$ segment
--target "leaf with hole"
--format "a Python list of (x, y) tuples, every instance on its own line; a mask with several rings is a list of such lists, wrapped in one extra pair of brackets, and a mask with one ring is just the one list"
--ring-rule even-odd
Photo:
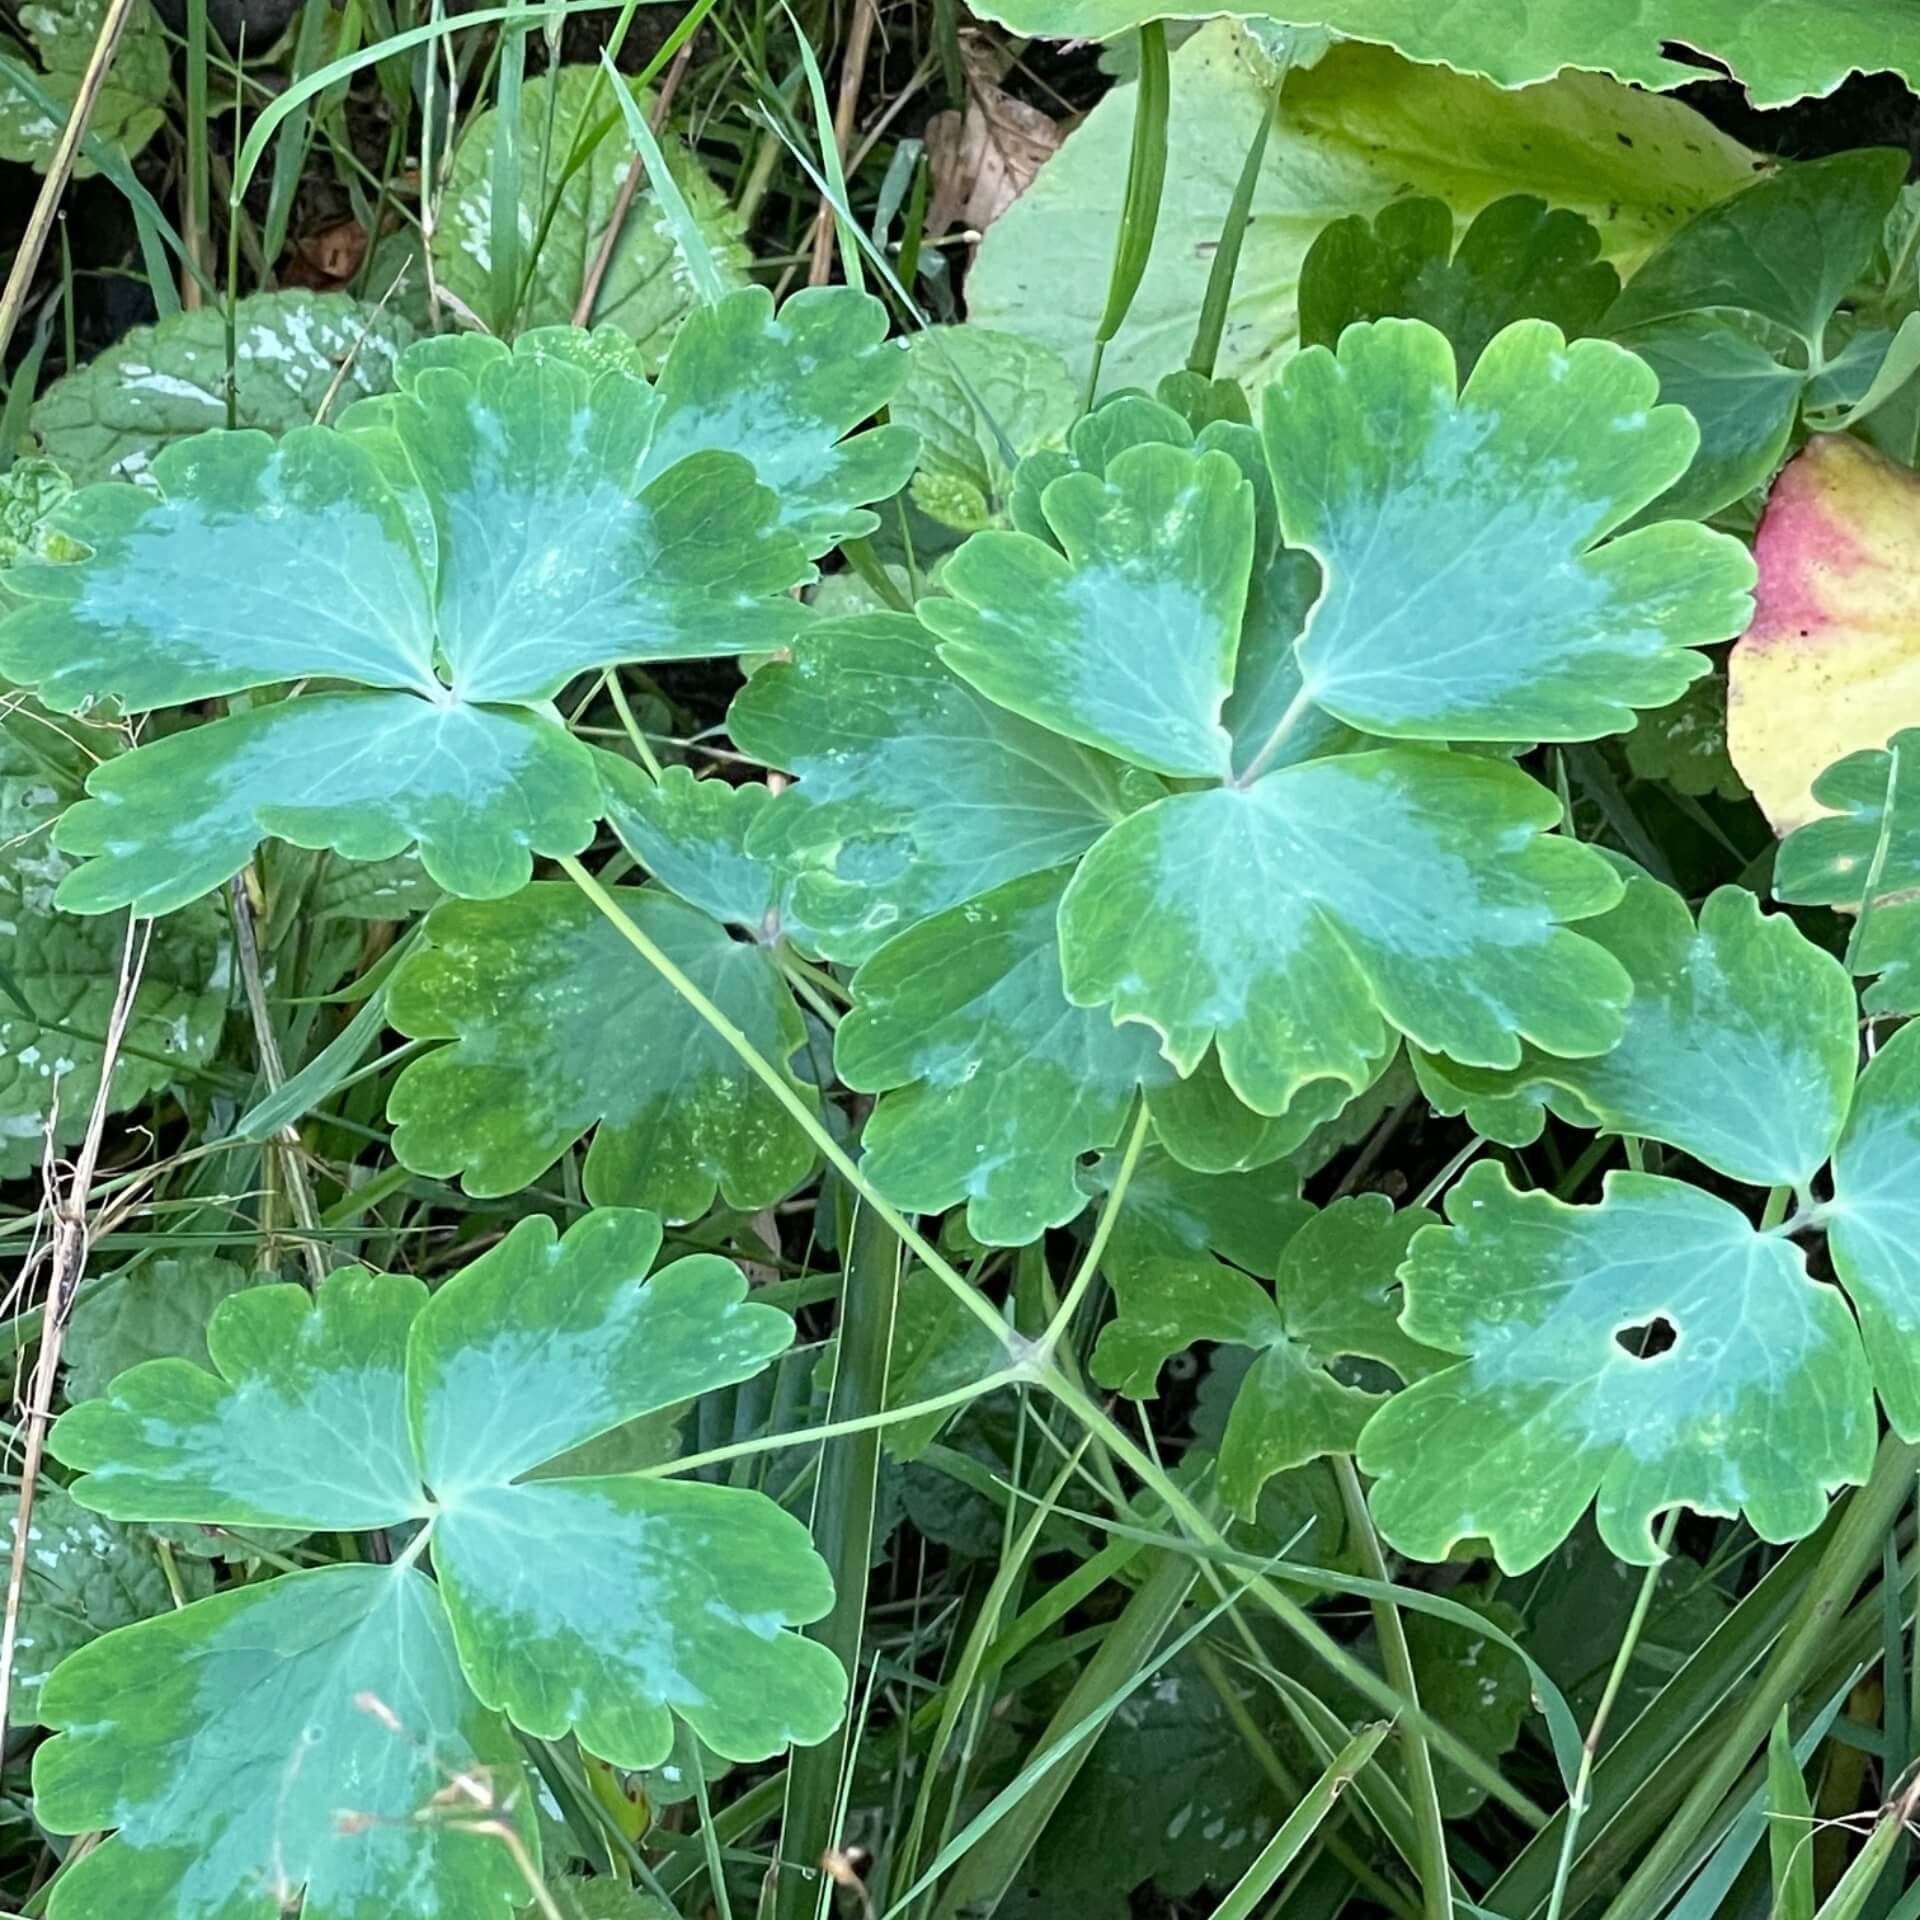
[(1550, 1554), (1594, 1502), (1602, 1539), (1620, 1559), (1646, 1566), (1658, 1560), (1652, 1521), (1668, 1506), (1747, 1520), (1764, 1540), (1795, 1540), (1820, 1524), (1831, 1488), (1864, 1481), (1872, 1464), (1876, 1427), (1867, 1357), (1843, 1297), (1810, 1277), (1800, 1248), (1780, 1234), (1761, 1234), (1729, 1203), (1671, 1178), (1610, 1172), (1600, 1204), (1571, 1207), (1543, 1191), (1518, 1192), (1486, 1161), (1470, 1169), (1446, 1199), (1448, 1224), (1417, 1235), (1403, 1269), (1405, 1333), (1461, 1359), (1392, 1397), (1373, 1417), (1359, 1443), (1359, 1466), (1374, 1479), (1372, 1510), (1385, 1539), (1414, 1558), (1441, 1561), (1457, 1541), (1484, 1537), (1507, 1572), (1526, 1571)]
[[(388, 1018), (410, 1038), (452, 1042), (408, 1063), (388, 1100), (400, 1164), (444, 1178), (459, 1173), (468, 1192), (490, 1196), (517, 1193), (591, 1131), (582, 1178), (595, 1205), (647, 1205), (675, 1220), (695, 1220), (716, 1201), (751, 1212), (782, 1197), (811, 1171), (814, 1148), (786, 1109), (640, 952), (570, 883), (539, 882), (502, 901), (444, 903), (427, 918), (425, 944), (409, 955), (394, 978)], [(807, 1034), (771, 953), (660, 889), (620, 888), (615, 902), (785, 1076), (797, 1098), (817, 1102), (790, 1065)]]

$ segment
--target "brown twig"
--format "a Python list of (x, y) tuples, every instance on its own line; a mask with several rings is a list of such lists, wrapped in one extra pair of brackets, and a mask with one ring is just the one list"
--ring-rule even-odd
[(58, 205), (78, 156), (80, 146), (121, 37), (136, 0), (109, 0), (95, 43), (67, 121), (48, 164), (46, 174), (0, 297), (0, 356), (4, 356), (25, 305), (28, 291), (53, 226)]
[[(842, 159), (847, 155), (877, 16), (876, 0), (854, 0), (854, 15), (843, 60), (834, 118), (835, 146)], [(836, 223), (831, 201), (823, 194), (816, 216), (809, 285), (826, 285), (830, 272)]]
[[(573, 325), (580, 328), (589, 325), (595, 303), (635, 197), (646, 171), (642, 158), (635, 153), (598, 246), (586, 272), (572, 316)], [(680, 48), (663, 79), (648, 123), (657, 136), (661, 131), (694, 48), (691, 39)]]
[(36, 1494), (66, 1326), (74, 1296), (84, 1276), (89, 1246), (87, 1209), (108, 1113), (113, 1075), (139, 985), (151, 932), (151, 922), (129, 919), (116, 998), (102, 1051), (98, 1084), (85, 1137), (62, 1192), (49, 1126), (44, 1162), (45, 1199), (52, 1218), (48, 1291), (39, 1350), (28, 1396), (25, 1421), (25, 1447), (0, 1642), (0, 1727), (5, 1725), (13, 1685), (19, 1617)]

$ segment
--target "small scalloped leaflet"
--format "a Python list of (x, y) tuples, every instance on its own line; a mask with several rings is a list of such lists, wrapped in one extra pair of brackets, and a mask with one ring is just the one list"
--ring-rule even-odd
[(1769, 107), (1832, 92), (1851, 72), (1893, 72), (1920, 86), (1920, 24), (1902, 0), (1671, 0), (1656, 13), (1638, 6), (1596, 5), (1593, 0), (1524, 0), (1498, 8), (1429, 4), (1427, 0), (1267, 0), (1263, 5), (1175, 5), (1170, 14), (1144, 0), (987, 0), (977, 11), (1023, 34), (1054, 38), (1106, 38), (1156, 18), (1193, 19), (1220, 12), (1252, 14), (1393, 46), (1410, 58), (1484, 76), (1505, 88), (1523, 88), (1570, 68), (1605, 73), (1650, 89), (1675, 88), (1728, 72), (1745, 86), (1754, 106)]
[(1853, 753), (1816, 777), (1811, 796), (1826, 811), (1793, 830), (1779, 846), (1774, 873), (1774, 896), (1787, 903), (1830, 906), (1855, 916), (1846, 951), (1846, 966), (1858, 977), (1878, 976), (1862, 1002), (1869, 1014), (1910, 1014), (1920, 1010), (1920, 787), (1920, 727), (1895, 733), (1885, 749)]
[(1730, 656), (1728, 736), (1733, 762), (1779, 834), (1789, 833), (1823, 811), (1812, 785), (1825, 770), (1857, 751), (1881, 747), (1900, 729), (1920, 723), (1920, 477), (1846, 435), (1813, 437), (1776, 480), (1754, 544), (1758, 573), (1753, 620)]
[[(1190, 352), (1210, 254), (1221, 235), (1250, 144), (1264, 121), (1273, 118), (1229, 305), (1217, 370), (1256, 389), (1295, 348), (1301, 263), (1327, 224), (1420, 193), (1446, 201), (1460, 221), (1510, 193), (1530, 192), (1595, 222), (1605, 257), (1625, 275), (1689, 217), (1748, 183), (1763, 162), (1687, 107), (1580, 74), (1515, 94), (1443, 69), (1412, 65), (1386, 49), (1348, 43), (1285, 75), (1280, 114), (1271, 115), (1276, 66), (1235, 22), (1206, 25), (1171, 56), (1168, 165), (1156, 242), (1129, 314), (1101, 362), (1104, 386), (1149, 388)], [(1017, 332), (1060, 355), (1083, 384), (1115, 254), (1134, 118), (1132, 87), (1109, 91), (987, 234), (967, 281), (969, 322)]]
[[(623, 184), (639, 161), (618, 122), (616, 100), (600, 66), (579, 64), (525, 77), (520, 92), (522, 292), (512, 311), (503, 311), (492, 272), (493, 174), (500, 111), (490, 107), (467, 122), (454, 153), (432, 242), (437, 281), (496, 334), (571, 322), (588, 272), (617, 216), (618, 233), (587, 323), (614, 327), (634, 341), (649, 372), (659, 368), (677, 328), (697, 301), (652, 188), (644, 184), (618, 216)], [(684, 142), (662, 129), (660, 143), (727, 286), (742, 285), (751, 260), (731, 205)], [(599, 127), (603, 133), (581, 166), (563, 180), (536, 260), (526, 258), (575, 143)], [(654, 95), (635, 95), (644, 112), (652, 109)]]
[(1552, 321), (1569, 339), (1591, 334), (1619, 292), (1619, 274), (1600, 257), (1600, 234), (1585, 216), (1518, 193), (1482, 208), (1455, 246), (1455, 218), (1446, 202), (1421, 196), (1392, 202), (1372, 219), (1351, 215), (1323, 229), (1302, 263), (1298, 301), (1301, 345), (1333, 345), (1348, 324), (1393, 316), (1424, 319), (1448, 336), (1464, 376), (1496, 333), (1514, 319), (1532, 317)]
[(1447, 1197), (1448, 1225), (1416, 1234), (1402, 1272), (1405, 1333), (1463, 1359), (1404, 1390), (1373, 1416), (1359, 1442), (1358, 1465), (1375, 1479), (1371, 1506), (1384, 1537), (1411, 1558), (1440, 1562), (1459, 1540), (1486, 1538), (1505, 1571), (1526, 1571), (1552, 1553), (1596, 1496), (1599, 1531), (1615, 1556), (1638, 1565), (1657, 1562), (1653, 1518), (1671, 1505), (1746, 1520), (1768, 1541), (1796, 1540), (1820, 1524), (1832, 1488), (1866, 1480), (1877, 1431), (1867, 1357), (1845, 1299), (1810, 1276), (1802, 1251), (1781, 1232), (1761, 1233), (1728, 1203), (1670, 1178), (1610, 1172), (1599, 1205), (1570, 1207), (1543, 1191), (1516, 1192), (1496, 1165), (1475, 1165)]
[[(492, 1198), (526, 1188), (591, 1129), (582, 1178), (594, 1205), (646, 1205), (677, 1221), (696, 1219), (720, 1196), (731, 1209), (756, 1210), (782, 1198), (813, 1169), (813, 1148), (795, 1121), (730, 1048), (577, 888), (565, 882), (535, 882), (505, 900), (444, 902), (427, 917), (424, 939), (394, 974), (388, 1017), (397, 1030), (414, 1038), (452, 1041), (406, 1064), (388, 1098), (395, 1158), (410, 1169), (442, 1177), (460, 1173), (467, 1192)], [(790, 1063), (807, 1042), (800, 1015), (770, 953), (660, 888), (620, 888), (617, 903), (788, 1078), (792, 1091), (813, 1107), (818, 1094), (792, 1075)]]
[(1346, 1198), (1311, 1216), (1286, 1242), (1271, 1295), (1251, 1276), (1214, 1260), (1166, 1257), (1122, 1260), (1112, 1271), (1117, 1316), (1103, 1330), (1090, 1363), (1095, 1380), (1143, 1399), (1152, 1397), (1164, 1361), (1204, 1340), (1246, 1347), (1257, 1355), (1238, 1388), (1218, 1450), (1219, 1493), (1231, 1509), (1250, 1519), (1271, 1476), (1328, 1454), (1351, 1452), (1369, 1417), (1387, 1397), (1344, 1378), (1334, 1363), (1353, 1356), (1380, 1362), (1408, 1381), (1446, 1360), (1410, 1339), (1399, 1327), (1397, 1273), (1411, 1236), (1436, 1218), (1421, 1208), (1396, 1213), (1384, 1195)]
[[(58, 910), (53, 902), (74, 864), (54, 846), (54, 822), (79, 798), (88, 769), (112, 760), (125, 744), (118, 730), (52, 715), (36, 701), (0, 687), (0, 1177), (21, 1177), (39, 1165), (51, 1120), (56, 1152), (81, 1139), (98, 1089), (103, 1046), (127, 949), (124, 920), (87, 919)], [(224, 914), (210, 902), (172, 919), (150, 940), (123, 1050), (114, 1069), (109, 1111), (134, 1109), (211, 1058), (221, 1034), (232, 980), (232, 952)]]
[(227, 1301), (208, 1330), (217, 1375), (175, 1359), (146, 1363), (61, 1418), (51, 1438), (81, 1504), (120, 1519), (209, 1518), (334, 1528), (429, 1526), (436, 1579), (411, 1564), (344, 1563), (237, 1588), (97, 1640), (57, 1668), (42, 1690), (42, 1716), (62, 1733), (35, 1753), (36, 1811), (55, 1832), (119, 1829), (55, 1886), (49, 1920), (122, 1913), (191, 1920), (271, 1899), (318, 1920), (369, 1914), (505, 1919), (527, 1892), (508, 1850), (439, 1807), (452, 1773), (485, 1780), (537, 1863), (539, 1846), (525, 1777), (505, 1719), (542, 1738), (578, 1737), (617, 1767), (646, 1768), (669, 1754), (676, 1714), (719, 1754), (745, 1761), (824, 1736), (840, 1721), (846, 1679), (828, 1650), (788, 1630), (825, 1614), (833, 1587), (802, 1526), (757, 1492), (633, 1475), (525, 1480), (530, 1469), (651, 1410), (752, 1377), (793, 1339), (787, 1316), (745, 1300), (745, 1280), (728, 1261), (694, 1255), (645, 1278), (662, 1236), (652, 1215), (604, 1210), (557, 1238), (550, 1220), (533, 1216), (433, 1294), (407, 1277), (337, 1273), (316, 1300), (297, 1287), (261, 1287)]
[(452, 894), (498, 898), (526, 883), (534, 856), (576, 853), (589, 841), (603, 804), (592, 753), (563, 729), (550, 702), (574, 675), (623, 662), (745, 653), (785, 645), (808, 616), (785, 592), (813, 576), (808, 556), (874, 523), (863, 503), (900, 485), (912, 461), (911, 437), (893, 428), (842, 437), (890, 394), (899, 370), (879, 303), (843, 288), (803, 292), (776, 315), (764, 289), (746, 289), (696, 313), (683, 328), (657, 385), (644, 383), (619, 337), (546, 329), (506, 346), (475, 336), (422, 341), (401, 360), (399, 394), (358, 403), (336, 428), (208, 434), (166, 449), (153, 464), (157, 493), (109, 485), (83, 490), (56, 512), (55, 526), (90, 549), (80, 562), (18, 566), (5, 579), (28, 603), (0, 624), (0, 668), (62, 713), (111, 702), (130, 714), (318, 677), (348, 687), (250, 707), (141, 747), (95, 772), (87, 801), (63, 816), (58, 844), (93, 859), (63, 883), (60, 903), (81, 912), (170, 910), (226, 880), (269, 835), (361, 860), (387, 859), (416, 844), (428, 877)]
[[(165, 446), (226, 425), (226, 313), (208, 305), (132, 330), (113, 346), (49, 386), (35, 403), (30, 422), (43, 447), (81, 484), (112, 479), (152, 483), (151, 464)], [(235, 417), (238, 425), (278, 434), (316, 421), (325, 405), (337, 420), (354, 401), (390, 390), (400, 354), (414, 341), (414, 329), (396, 313), (340, 295), (297, 290), (247, 296), (235, 306)]]
[[(13, 56), (0, 57), (0, 160), (27, 164), (44, 173), (62, 132), (65, 117), (79, 93), (108, 10), (107, 0), (27, 0), (14, 15), (39, 61), (42, 72)], [(112, 62), (91, 104), (87, 125), (90, 134), (130, 155), (138, 154), (163, 124), (171, 71), (168, 43), (156, 13), (143, 5), (127, 12)], [(9, 79), (10, 72), (29, 73), (60, 112), (58, 118)], [(83, 151), (73, 169), (77, 177), (91, 176), (96, 170)]]
[(1740, 887), (1720, 887), (1702, 906), (1697, 929), (1682, 897), (1643, 874), (1629, 870), (1624, 898), (1609, 912), (1583, 924), (1582, 934), (1618, 958), (1634, 981), (1623, 1037), (1607, 1054), (1573, 1061), (1533, 1055), (1508, 1072), (1469, 1071), (1417, 1054), (1414, 1063), (1428, 1098), (1442, 1113), (1467, 1113), (1475, 1129), (1512, 1146), (1537, 1139), (1548, 1107), (1575, 1125), (1652, 1138), (1680, 1149), (1736, 1181), (1806, 1188), (1834, 1150), (1852, 1097), (1857, 1051), (1855, 996), (1844, 968), (1805, 938), (1787, 915), (1763, 915), (1755, 896)]

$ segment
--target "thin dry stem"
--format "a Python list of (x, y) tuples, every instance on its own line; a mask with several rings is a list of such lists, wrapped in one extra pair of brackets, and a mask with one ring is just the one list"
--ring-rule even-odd
[[(844, 55), (834, 118), (835, 145), (843, 161), (849, 149), (858, 103), (877, 16), (874, 0), (854, 0), (854, 14)], [(815, 220), (809, 285), (826, 285), (831, 271), (836, 221), (831, 201), (823, 194)]]

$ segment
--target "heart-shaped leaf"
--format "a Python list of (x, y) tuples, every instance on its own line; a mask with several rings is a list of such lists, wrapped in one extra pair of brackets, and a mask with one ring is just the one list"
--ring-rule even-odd
[(1311, 1216), (1285, 1244), (1272, 1294), (1246, 1274), (1217, 1262), (1162, 1258), (1117, 1265), (1112, 1274), (1117, 1316), (1102, 1332), (1091, 1362), (1096, 1380), (1142, 1398), (1151, 1397), (1164, 1361), (1203, 1340), (1248, 1347), (1257, 1355), (1238, 1388), (1218, 1451), (1219, 1492), (1231, 1508), (1251, 1519), (1262, 1489), (1273, 1475), (1327, 1454), (1350, 1452), (1384, 1396), (1338, 1376), (1332, 1364), (1349, 1355), (1378, 1361), (1410, 1380), (1446, 1357), (1423, 1349), (1400, 1330), (1397, 1273), (1412, 1235), (1435, 1218), (1420, 1208), (1396, 1213), (1384, 1195), (1346, 1198)]
[(1682, 898), (1644, 875), (1630, 873), (1620, 905), (1582, 926), (1582, 934), (1616, 956), (1633, 980), (1621, 1042), (1605, 1054), (1575, 1061), (1533, 1053), (1508, 1072), (1473, 1071), (1415, 1056), (1428, 1097), (1446, 1113), (1468, 1112), (1476, 1128), (1510, 1144), (1526, 1145), (1538, 1136), (1547, 1106), (1575, 1124), (1660, 1139), (1738, 1181), (1805, 1188), (1835, 1148), (1852, 1094), (1857, 1049), (1854, 995), (1845, 970), (1782, 915), (1764, 916), (1754, 895), (1736, 886), (1719, 888), (1703, 905), (1697, 930)]
[[(721, 1193), (729, 1206), (755, 1210), (783, 1196), (811, 1170), (813, 1148), (785, 1109), (639, 952), (571, 884), (540, 882), (502, 901), (446, 902), (427, 918), (425, 945), (409, 955), (394, 979), (388, 1017), (403, 1034), (455, 1043), (408, 1064), (388, 1100), (396, 1158), (419, 1172), (462, 1176), (469, 1192), (510, 1194), (536, 1180), (567, 1149), (593, 1129), (584, 1170), (585, 1191), (597, 1205), (647, 1204), (675, 1219), (697, 1219)], [(618, 889), (616, 901), (810, 1102), (816, 1097), (787, 1067), (807, 1038), (798, 1011), (767, 950), (734, 938), (713, 918), (657, 889)]]
[[(534, 333), (511, 349), (479, 338), (424, 342), (401, 362), (399, 394), (360, 403), (340, 428), (297, 429), (275, 444), (254, 433), (211, 434), (166, 450), (152, 466), (157, 491), (89, 488), (60, 509), (59, 528), (87, 549), (73, 565), (28, 564), (8, 576), (29, 603), (0, 624), (0, 667), (64, 713), (109, 700), (131, 713), (317, 676), (373, 688), (260, 706), (138, 750), (97, 775), (92, 798), (62, 822), (62, 843), (102, 858), (67, 881), (63, 902), (92, 912), (127, 903), (161, 911), (219, 883), (270, 833), (365, 860), (390, 857), (416, 841), (429, 877), (452, 892), (492, 898), (525, 883), (534, 853), (570, 854), (587, 842), (600, 806), (591, 757), (557, 723), (548, 702), (574, 674), (622, 662), (779, 647), (805, 616), (783, 590), (807, 577), (807, 548), (857, 513), (841, 496), (905, 472), (911, 446), (886, 432), (838, 444), (843, 414), (881, 399), (898, 363), (876, 350), (878, 306), (844, 288), (814, 295), (790, 322), (751, 288), (701, 312), (652, 388), (578, 334)], [(731, 435), (794, 489), (785, 506), (724, 443)], [(770, 387), (809, 378), (776, 409)]]
[(1603, 911), (1619, 897), (1620, 881), (1597, 852), (1545, 831), (1558, 815), (1552, 798), (1511, 767), (1479, 757), (1405, 748), (1308, 761), (1242, 786), (1173, 795), (1124, 820), (1082, 861), (1060, 908), (1067, 996), (1153, 1028), (1176, 1071), (1191, 1072), (1214, 1042), (1227, 1083), (1254, 1112), (1281, 1115), (1314, 1082), (1334, 1079), (1356, 1094), (1378, 1077), (1400, 1031), (1425, 1047), (1474, 1064), (1516, 1065), (1522, 1039), (1567, 1056), (1602, 1053), (1618, 1039), (1629, 982), (1616, 960), (1559, 925)]
[(790, 903), (818, 948), (833, 960), (863, 960), (897, 931), (1006, 882), (1074, 859), (1127, 811), (1120, 768), (1105, 756), (1064, 741), (984, 699), (942, 666), (924, 629), (905, 617), (884, 614), (820, 624), (795, 645), (792, 661), (763, 667), (734, 700), (727, 724), (742, 752), (798, 777), (753, 826), (748, 849), (794, 875)]
[(1437, 1562), (1461, 1539), (1484, 1537), (1509, 1573), (1538, 1565), (1567, 1535), (1595, 1497), (1600, 1535), (1620, 1559), (1648, 1566), (1660, 1558), (1651, 1523), (1668, 1506), (1745, 1519), (1768, 1541), (1798, 1539), (1820, 1523), (1831, 1487), (1864, 1481), (1872, 1464), (1876, 1428), (1867, 1360), (1843, 1298), (1810, 1278), (1801, 1251), (1782, 1234), (1760, 1234), (1729, 1204), (1673, 1179), (1611, 1172), (1600, 1205), (1569, 1207), (1544, 1191), (1516, 1192), (1498, 1167), (1482, 1161), (1447, 1196), (1448, 1225), (1416, 1235), (1403, 1270), (1405, 1332), (1463, 1360), (1394, 1396), (1371, 1420), (1358, 1448), (1381, 1532), (1405, 1554)]

